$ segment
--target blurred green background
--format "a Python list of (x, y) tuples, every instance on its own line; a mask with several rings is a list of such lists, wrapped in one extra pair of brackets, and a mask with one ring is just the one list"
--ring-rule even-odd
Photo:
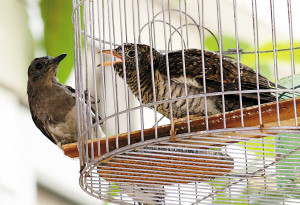
[(47, 54), (51, 56), (56, 56), (62, 53), (67, 53), (68, 57), (60, 64), (63, 69), (59, 69), (58, 72), (57, 77), (61, 83), (65, 83), (72, 70), (74, 62), (73, 41), (73, 35), (72, 12), (72, 1), (48, 0), (41, 0), (40, 3), (41, 14), (44, 24), (44, 39), (42, 44), (45, 48)]

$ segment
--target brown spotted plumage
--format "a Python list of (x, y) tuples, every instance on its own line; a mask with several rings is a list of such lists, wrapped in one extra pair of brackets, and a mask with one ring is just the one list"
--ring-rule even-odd
[[(202, 66), (203, 60), (200, 49), (185, 49), (184, 54), (187, 89), (187, 96), (194, 95), (203, 93), (203, 71)], [(142, 103), (146, 104), (154, 102), (151, 69), (150, 47), (147, 45), (137, 44), (137, 55), (142, 99)], [(160, 101), (169, 99), (169, 93), (167, 73), (167, 66), (166, 55), (152, 48), (153, 58), (153, 67), (155, 83), (155, 90), (156, 100)], [(168, 57), (170, 74), (170, 88), (172, 98), (185, 97), (185, 92), (182, 56), (182, 50), (167, 53)], [(206, 86), (206, 92), (209, 93), (221, 92), (221, 81), (220, 56), (216, 53), (208, 51), (204, 51), (205, 76)], [(133, 93), (138, 97), (138, 91), (135, 44), (124, 44), (124, 50), (125, 56), (122, 56), (122, 45), (113, 50), (113, 55), (121, 60), (125, 60), (127, 84)], [(236, 60), (227, 56), (222, 56), (224, 91), (239, 91), (238, 64)], [(256, 77), (256, 72), (252, 69), (245, 65), (240, 64), (241, 90), (257, 90)], [(188, 100), (190, 115), (205, 115), (205, 106), (203, 97), (196, 97)], [(216, 96), (208, 96), (207, 101), (208, 115), (216, 114), (222, 112), (222, 98), (220, 94)], [(240, 108), (239, 93), (233, 94), (225, 94), (225, 110), (230, 111)], [(177, 100), (172, 104), (173, 108), (173, 114), (176, 119), (187, 116), (186, 100)], [(257, 92), (253, 91), (252, 93), (246, 93), (242, 94), (242, 99), (243, 107), (246, 107), (258, 104), (257, 96)], [(259, 74), (259, 89), (271, 89), (276, 86), (266, 78)], [(276, 100), (274, 96), (271, 92), (262, 92), (260, 95), (260, 102), (264, 103)], [(170, 117), (169, 103), (163, 103), (158, 105), (157, 110), (166, 117)], [(124, 78), (124, 71), (122, 61), (115, 61), (114, 68), (118, 75)], [(104, 66), (111, 64), (107, 61)], [(103, 53), (111, 53), (108, 50)]]

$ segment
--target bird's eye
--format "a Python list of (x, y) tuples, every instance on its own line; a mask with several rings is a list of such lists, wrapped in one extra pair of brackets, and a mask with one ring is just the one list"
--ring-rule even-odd
[(42, 64), (38, 63), (35, 65), (35, 67), (38, 71), (39, 70), (42, 68)]
[(135, 51), (132, 50), (128, 52), (128, 56), (131, 58), (133, 58), (135, 55)]

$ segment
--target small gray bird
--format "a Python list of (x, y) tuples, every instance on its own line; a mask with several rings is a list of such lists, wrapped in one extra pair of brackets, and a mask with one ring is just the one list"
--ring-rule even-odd
[[(77, 115), (75, 90), (72, 87), (59, 83), (56, 77), (59, 63), (66, 57), (66, 54), (62, 54), (54, 58), (47, 56), (39, 58), (35, 58), (31, 63), (28, 70), (28, 78), (27, 91), (30, 110), (33, 120), (35, 124), (47, 138), (61, 148), (62, 145), (70, 143), (77, 142), (78, 138), (77, 134)], [(136, 197), (144, 197), (142, 200), (150, 203), (147, 204), (154, 204), (152, 200), (141, 194), (148, 191), (138, 192), (141, 189), (136, 189), (133, 184), (127, 183), (129, 184), (124, 183), (119, 185), (119, 187), (125, 189), (129, 195)], [(100, 128), (98, 133), (101, 137), (105, 136)], [(160, 197), (161, 193), (156, 197)], [(95, 122), (95, 116), (93, 120)]]
[(31, 63), (28, 69), (28, 78), (27, 91), (30, 110), (34, 123), (47, 138), (61, 148), (62, 145), (70, 143), (77, 142), (78, 138), (77, 125), (77, 115), (75, 91), (72, 87), (59, 83), (56, 77), (59, 63), (66, 57), (66, 54), (62, 54), (56, 57), (44, 56), (46, 57), (35, 58)]

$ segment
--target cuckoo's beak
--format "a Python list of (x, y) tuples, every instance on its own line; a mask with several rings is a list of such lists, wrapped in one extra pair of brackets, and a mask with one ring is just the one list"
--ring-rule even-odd
[[(114, 65), (117, 63), (123, 62), (122, 56), (118, 54), (115, 50), (112, 50), (112, 54), (110, 50), (103, 50), (102, 52), (106, 54), (111, 54), (115, 57), (119, 59), (122, 59), (120, 60), (122, 61), (114, 61), (113, 64)], [(107, 62), (104, 62), (102, 65), (104, 66), (110, 66), (112, 65), (111, 61)], [(100, 63), (98, 66), (102, 66), (101, 65)]]

